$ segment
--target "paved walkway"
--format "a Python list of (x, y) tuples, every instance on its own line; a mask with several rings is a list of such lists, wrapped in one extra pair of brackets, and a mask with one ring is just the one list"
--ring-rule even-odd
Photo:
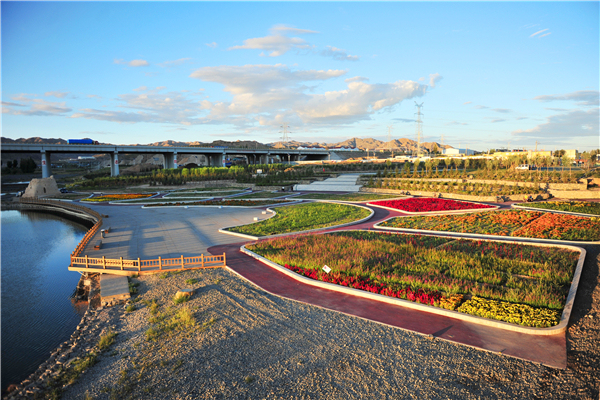
[[(146, 258), (188, 256), (204, 253), (218, 254), (227, 253), (227, 266), (246, 279), (265, 290), (276, 295), (381, 323), (482, 349), (532, 361), (558, 368), (566, 368), (566, 338), (564, 333), (551, 336), (533, 336), (470, 323), (456, 319), (413, 310), (398, 306), (304, 285), (240, 252), (239, 247), (243, 244), (238, 237), (217, 233), (218, 229), (227, 226), (251, 223), (255, 217), (265, 218), (261, 209), (200, 207), (196, 208), (156, 208), (142, 209), (138, 206), (123, 206), (89, 205), (89, 207), (109, 216), (104, 222), (104, 227), (111, 226), (111, 231), (104, 240), (107, 245), (100, 250), (86, 250), (87, 255), (132, 258)], [(403, 213), (374, 207), (375, 213), (372, 219), (362, 224), (342, 229), (370, 229), (377, 222)]]

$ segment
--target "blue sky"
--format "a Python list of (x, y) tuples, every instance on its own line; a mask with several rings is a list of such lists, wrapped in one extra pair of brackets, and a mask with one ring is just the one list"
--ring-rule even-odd
[(2, 136), (15, 139), (20, 137), (73, 138), (89, 137), (102, 142), (118, 144), (149, 143), (166, 140), (189, 141), (238, 140), (278, 141), (285, 122), (289, 127), (289, 139), (333, 143), (353, 137), (387, 139), (389, 125), (393, 138), (415, 138), (415, 102), (422, 103), (424, 141), (436, 141), (464, 148), (531, 148), (588, 150), (599, 148), (599, 2), (327, 2), (1, 2), (2, 41)]

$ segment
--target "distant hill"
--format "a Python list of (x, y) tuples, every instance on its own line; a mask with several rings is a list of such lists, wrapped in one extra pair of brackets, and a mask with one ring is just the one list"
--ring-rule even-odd
[[(287, 146), (295, 147), (304, 146), (341, 147), (341, 146), (357, 148), (364, 150), (369, 149), (370, 151), (390, 148), (395, 151), (411, 152), (416, 150), (417, 142), (413, 140), (404, 138), (394, 140), (386, 142), (370, 138), (352, 138), (341, 142), (328, 144), (324, 143), (292, 141), (288, 142)], [(227, 141), (221, 140), (217, 140), (210, 143), (197, 141), (189, 142), (167, 140), (148, 144), (132, 144), (136, 145), (174, 147), (183, 146), (192, 146), (213, 147), (222, 146), (226, 147), (259, 148), (269, 147), (278, 148), (282, 148), (286, 146), (281, 142), (277, 142), (265, 144), (256, 141), (248, 140)], [(47, 144), (68, 144), (67, 140), (54, 138), (44, 138), (38, 137), (13, 139), (1, 137), (1, 143)], [(452, 148), (452, 146), (446, 145), (442, 146), (436, 142), (424, 142), (420, 144), (423, 149), (431, 152), (436, 144), (439, 150), (443, 148)]]

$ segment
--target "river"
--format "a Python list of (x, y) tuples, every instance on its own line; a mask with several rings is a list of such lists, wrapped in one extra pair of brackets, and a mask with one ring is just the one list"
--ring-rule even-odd
[(3, 392), (11, 383), (18, 383), (27, 378), (50, 354), (59, 344), (67, 340), (74, 331), (87, 307), (87, 302), (75, 302), (72, 298), (81, 274), (67, 270), (71, 253), (88, 230), (84, 225), (50, 214), (32, 211), (1, 210), (1, 382)]

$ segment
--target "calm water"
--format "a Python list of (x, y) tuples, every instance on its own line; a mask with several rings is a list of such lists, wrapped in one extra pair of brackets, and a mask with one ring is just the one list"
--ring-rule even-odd
[(1, 219), (1, 385), (3, 391), (12, 383), (18, 383), (29, 376), (49, 355), (58, 345), (68, 339), (78, 324), (87, 306), (87, 302), (74, 303), (71, 298), (79, 280), (80, 273), (68, 271), (69, 259), (71, 253), (88, 230), (85, 226), (53, 215), (39, 212), (0, 211)]

